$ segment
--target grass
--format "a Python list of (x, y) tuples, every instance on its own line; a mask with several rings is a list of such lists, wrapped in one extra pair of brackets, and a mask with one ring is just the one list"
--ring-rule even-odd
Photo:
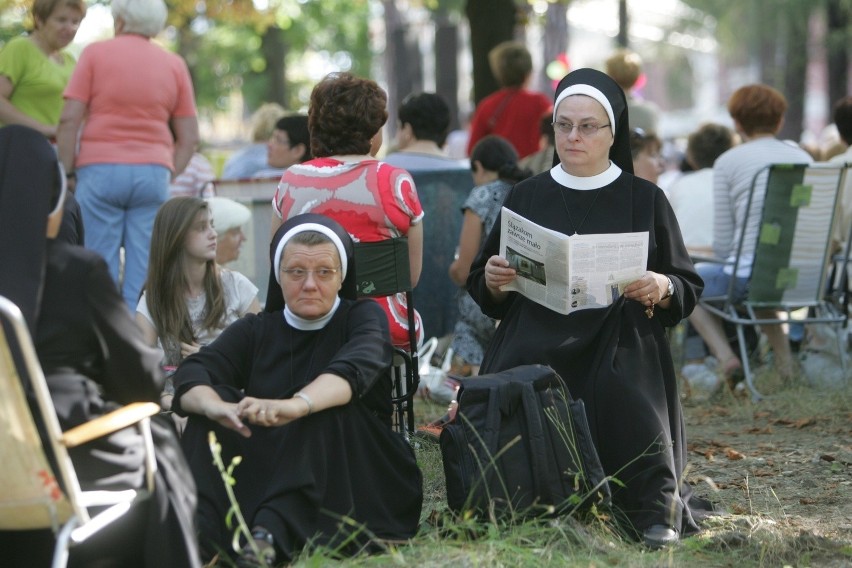
[[(297, 560), (297, 566), (344, 566), (513, 567), (519, 566), (612, 567), (700, 566), (705, 567), (852, 566), (852, 543), (838, 541), (791, 529), (786, 512), (770, 483), (763, 480), (747, 480), (745, 494), (748, 510), (739, 514), (726, 514), (706, 519), (702, 533), (682, 540), (678, 546), (667, 550), (651, 551), (623, 537), (606, 518), (587, 516), (581, 519), (567, 518), (543, 520), (511, 521), (496, 524), (456, 518), (447, 509), (440, 447), (436, 444), (418, 440), (415, 450), (424, 476), (424, 504), (420, 533), (408, 544), (389, 547), (385, 553), (340, 559), (324, 550), (305, 553)], [(757, 404), (724, 393), (714, 402), (726, 406), (734, 418), (749, 419), (758, 408), (771, 410), (774, 414), (796, 416), (823, 416), (840, 424), (849, 417), (852, 388), (835, 391), (829, 396), (800, 385), (782, 387), (770, 373), (758, 376), (759, 386), (767, 392), (778, 393)], [(441, 416), (445, 407), (419, 402), (419, 422)], [(723, 498), (717, 501), (723, 510), (732, 510), (742, 504)]]

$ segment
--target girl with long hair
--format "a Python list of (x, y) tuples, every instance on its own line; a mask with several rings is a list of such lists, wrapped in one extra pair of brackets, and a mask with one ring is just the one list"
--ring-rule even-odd
[[(246, 314), (259, 312), (260, 308), (257, 298), (257, 287), (242, 274), (216, 265), (217, 237), (208, 203), (203, 199), (192, 197), (175, 197), (162, 205), (154, 221), (147, 278), (144, 290), (137, 306), (136, 320), (151, 345), (159, 344), (164, 352), (163, 364), (167, 369), (178, 365), (183, 358), (197, 351), (217, 337), (226, 326)], [(168, 380), (160, 402), (166, 408), (170, 407), (173, 388)]]

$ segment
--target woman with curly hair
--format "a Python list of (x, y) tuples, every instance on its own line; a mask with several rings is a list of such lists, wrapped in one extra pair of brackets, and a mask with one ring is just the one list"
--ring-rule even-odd
[[(165, 353), (163, 363), (166, 368), (174, 368), (186, 357), (212, 341), (231, 323), (248, 313), (259, 313), (260, 307), (257, 297), (257, 287), (241, 274), (216, 265), (217, 233), (213, 226), (212, 213), (208, 202), (201, 198), (181, 196), (170, 199), (160, 208), (154, 222), (147, 279), (144, 290), (136, 308), (136, 320), (150, 346), (159, 344)], [(173, 391), (172, 382), (168, 378), (160, 402), (165, 409), (170, 408)]]
[[(416, 285), (422, 268), (423, 237), (423, 212), (412, 177), (407, 171), (394, 167), (375, 158), (383, 140), (381, 130), (387, 119), (387, 95), (374, 81), (356, 77), (349, 73), (331, 73), (315, 86), (311, 95), (308, 117), (313, 159), (290, 167), (283, 175), (273, 200), (273, 231), (285, 220), (302, 213), (318, 213), (333, 219), (342, 225), (356, 242), (375, 242), (407, 235), (412, 286)], [(400, 293), (378, 300), (388, 317), (392, 341), (396, 346), (408, 347), (407, 307), (404, 295)], [(420, 317), (415, 315), (418, 343), (422, 340), (423, 332)]]

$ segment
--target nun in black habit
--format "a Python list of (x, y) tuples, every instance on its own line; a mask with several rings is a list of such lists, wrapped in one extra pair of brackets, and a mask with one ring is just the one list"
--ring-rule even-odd
[[(386, 316), (375, 301), (356, 300), (353, 244), (348, 234), (335, 221), (318, 214), (303, 214), (287, 220), (277, 231), (270, 246), (271, 275), (264, 313), (247, 316), (229, 326), (215, 341), (183, 361), (174, 376), (176, 388), (173, 409), (189, 418), (182, 442), (199, 488), (199, 522), (203, 555), (229, 551), (232, 533), (225, 525), (229, 504), (220, 476), (213, 465), (207, 439), (209, 430), (216, 432), (226, 465), (235, 455), (243, 458), (234, 471), (236, 496), (261, 554), (278, 562), (292, 560), (307, 543), (338, 548), (349, 554), (368, 544), (370, 538), (401, 540), (415, 535), (422, 505), (422, 478), (410, 445), (391, 429), (391, 386), (389, 374), (392, 352)], [(254, 565), (253, 553), (246, 547), (239, 553), (238, 564)]]
[(557, 144), (553, 169), (515, 185), (505, 199), (505, 207), (545, 227), (567, 234), (603, 234), (647, 231), (650, 239), (645, 275), (626, 287), (623, 295), (609, 307), (579, 310), (564, 316), (515, 293), (499, 290), (517, 276), (506, 260), (498, 255), (501, 223), (498, 219), (472, 266), (467, 289), (486, 314), (501, 321), (484, 358), (481, 373), (490, 373), (529, 363), (550, 364), (566, 382), (573, 396), (584, 399), (592, 432), (605, 472), (625, 484), (613, 496), (613, 504), (625, 515), (628, 530), (652, 548), (672, 544), (681, 536), (696, 532), (698, 511), (710, 505), (694, 497), (683, 476), (686, 459), (686, 438), (675, 373), (665, 330), (690, 314), (704, 286), (690, 261), (673, 211), (660, 187), (633, 175), (626, 100), (622, 89), (606, 74), (590, 69), (576, 69), (561, 80), (556, 91), (553, 118)]
[[(63, 203), (68, 189), (55, 152), (43, 135), (27, 127), (12, 124), (0, 130), (0, 293), (19, 306), (29, 327), (61, 428), (65, 431), (134, 401), (157, 401), (164, 381), (159, 366), (161, 354), (147, 345), (108, 272), (105, 261), (98, 254), (68, 243), (76, 237), (62, 238)], [(72, 548), (70, 566), (199, 567), (194, 521), (196, 489), (169, 419), (158, 416), (150, 420), (158, 468), (154, 496), (134, 506), (126, 515), (79, 546)], [(126, 429), (69, 451), (84, 490), (141, 488), (144, 480), (144, 440), (134, 429)], [(0, 533), (3, 566), (48, 567), (54, 539), (50, 530)]]

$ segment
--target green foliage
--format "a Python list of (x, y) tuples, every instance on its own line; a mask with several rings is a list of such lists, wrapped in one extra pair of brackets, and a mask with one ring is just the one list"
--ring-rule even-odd
[(227, 96), (232, 91), (242, 89), (244, 84), (243, 78), (248, 76), (252, 71), (252, 67), (263, 63), (258, 50), (260, 43), (259, 37), (247, 26), (215, 26), (204, 33), (203, 41), (198, 41), (195, 49), (185, 55), (188, 65), (192, 71), (197, 103), (200, 108), (226, 110), (228, 101)]
[(229, 94), (236, 89), (241, 90), (249, 110), (267, 101), (272, 74), (261, 47), (263, 33), (280, 34), (285, 51), (285, 63), (288, 98), (279, 102), (293, 110), (306, 107), (310, 90), (320, 76), (333, 69), (345, 69), (364, 76), (370, 75), (369, 29), (370, 5), (369, 0), (328, 0), (304, 2), (295, 0), (269, 0), (267, 10), (256, 10), (250, 0), (198, 3), (187, 0), (172, 0), (170, 20), (189, 41), (180, 42), (190, 50), (179, 50), (187, 60), (193, 75), (199, 108), (222, 111), (227, 106)]
[(269, 568), (264, 556), (260, 551), (251, 535), (251, 532), (243, 516), (238, 502), (232, 488), (237, 484), (233, 474), (234, 470), (241, 462), (241, 456), (235, 456), (226, 468), (221, 455), (222, 449), (214, 432), (210, 431), (208, 437), (208, 442), (214, 462), (220, 473), (228, 499), (231, 505), (226, 515), (226, 526), (233, 531), (232, 548), (235, 552), (240, 552), (240, 539), (246, 541), (263, 568)]
[(31, 24), (29, 22), (30, 17), (27, 7), (11, 0), (0, 0), (0, 49), (4, 46), (7, 41), (24, 33)]

